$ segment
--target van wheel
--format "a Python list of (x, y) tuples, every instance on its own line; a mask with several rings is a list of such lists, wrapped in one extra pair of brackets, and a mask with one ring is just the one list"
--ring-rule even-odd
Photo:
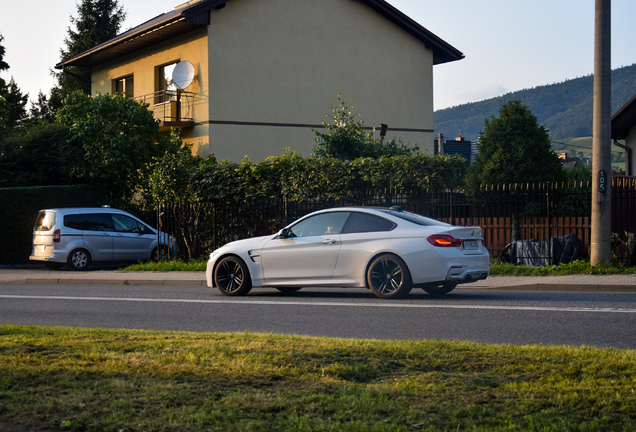
[(65, 264), (64, 263), (54, 262), (45, 262), (45, 265), (48, 269), (53, 270), (58, 270), (62, 268)]
[(76, 249), (71, 252), (67, 260), (67, 264), (72, 270), (81, 271), (86, 269), (91, 262), (91, 258), (89, 252), (84, 249)]

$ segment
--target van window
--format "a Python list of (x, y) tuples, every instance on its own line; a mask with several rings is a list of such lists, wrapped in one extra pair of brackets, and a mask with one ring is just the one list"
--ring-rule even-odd
[(52, 212), (40, 211), (36, 219), (35, 228), (36, 231), (48, 231), (52, 230), (55, 225), (56, 219), (56, 213)]
[(122, 215), (112, 214), (115, 230), (121, 232), (142, 233), (146, 232), (145, 226), (136, 220), (128, 216)]
[(85, 214), (72, 214), (64, 216), (64, 225), (69, 228), (87, 231), (113, 231), (112, 218), (110, 214), (98, 213), (87, 213)]

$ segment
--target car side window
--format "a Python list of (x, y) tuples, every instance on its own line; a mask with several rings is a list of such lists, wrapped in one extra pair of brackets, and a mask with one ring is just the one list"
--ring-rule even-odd
[(145, 232), (145, 227), (140, 223), (136, 220), (130, 217), (124, 215), (112, 214), (114, 226), (116, 231), (120, 232), (137, 233), (141, 233)]
[(365, 213), (352, 212), (341, 234), (374, 232), (383, 232), (390, 231), (395, 228), (396, 224), (384, 218)]
[(110, 214), (94, 213), (95, 214), (88, 213), (83, 214), (70, 214), (64, 216), (64, 225), (69, 228), (86, 231), (112, 231), (113, 227), (111, 215)]
[(287, 237), (300, 237), (317, 236), (333, 234), (340, 234), (350, 212), (331, 212), (316, 215), (301, 221), (290, 228), (290, 235)]

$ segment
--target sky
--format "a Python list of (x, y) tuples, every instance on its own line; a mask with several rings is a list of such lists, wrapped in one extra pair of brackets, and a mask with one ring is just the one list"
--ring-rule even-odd
[[(465, 59), (434, 66), (434, 109), (437, 110), (502, 95), (509, 92), (555, 83), (592, 74), (594, 67), (594, 24), (595, 0), (387, 0), (394, 6), (464, 54)], [(60, 52), (70, 24), (70, 16), (77, 16), (77, 3), (81, 0), (2, 0), (2, 12), (0, 16), (0, 33), (4, 38), (1, 44), (6, 50), (4, 60), (10, 67), (0, 75), (8, 82), (12, 75), (23, 94), (28, 92), (29, 100), (36, 100), (40, 90), (47, 95), (55, 82), (49, 73), (60, 60)], [(613, 0), (612, 5), (612, 69), (636, 64), (636, 26), (632, 24), (636, 13), (636, 0)], [(183, 1), (177, 0), (118, 0), (128, 14), (122, 32), (172, 9)]]

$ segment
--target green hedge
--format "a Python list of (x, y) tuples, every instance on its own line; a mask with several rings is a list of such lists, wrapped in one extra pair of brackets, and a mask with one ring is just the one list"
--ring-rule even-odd
[(0, 264), (21, 264), (28, 263), (32, 247), (32, 235), (34, 223), (39, 210), (49, 208), (101, 206), (110, 203), (105, 191), (99, 187), (87, 185), (74, 185), (72, 186), (57, 186), (0, 188), (0, 233)]

